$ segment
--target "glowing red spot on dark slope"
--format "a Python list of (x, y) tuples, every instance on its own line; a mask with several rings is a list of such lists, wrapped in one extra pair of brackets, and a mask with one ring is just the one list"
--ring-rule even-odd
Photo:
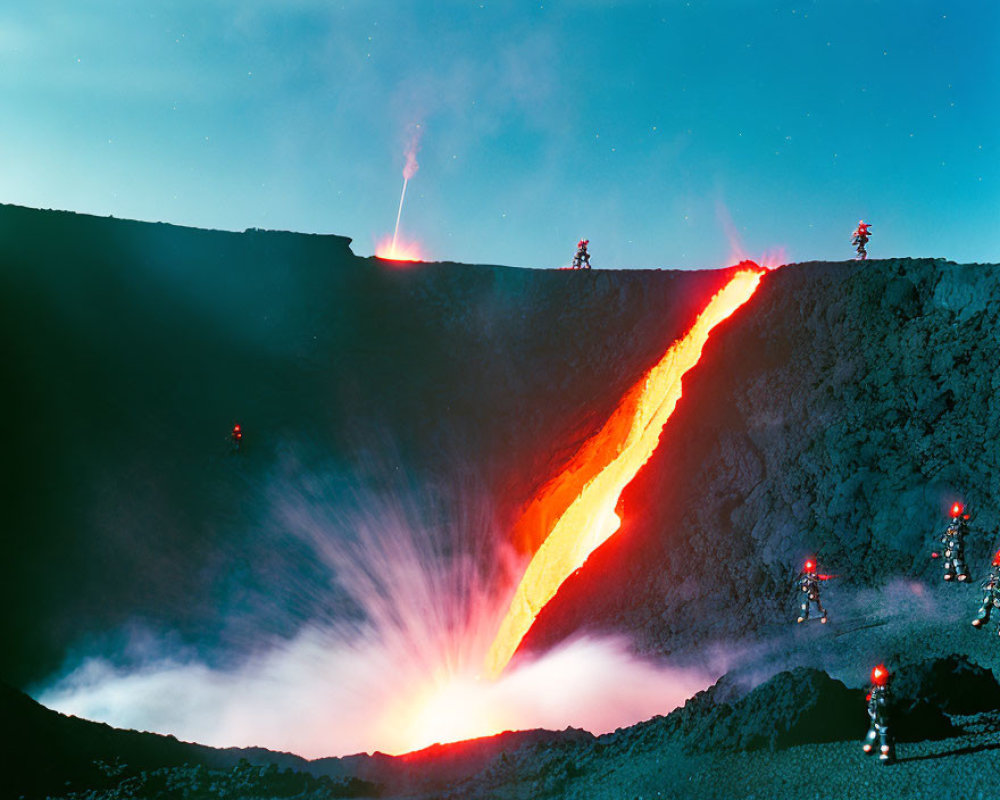
[(883, 663), (873, 668), (872, 673), (872, 681), (875, 686), (884, 686), (888, 677), (888, 671)]

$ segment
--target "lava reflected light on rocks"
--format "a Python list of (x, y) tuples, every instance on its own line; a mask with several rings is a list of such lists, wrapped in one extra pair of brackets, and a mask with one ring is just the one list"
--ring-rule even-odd
[(751, 269), (740, 270), (720, 292), (713, 297), (687, 334), (671, 346), (663, 357), (622, 400), (619, 409), (628, 409), (628, 425), (622, 426), (622, 416), (617, 410), (595, 438), (597, 450), (588, 444), (591, 454), (599, 451), (610, 454), (606, 466), (590, 478), (576, 497), (558, 517), (527, 567), (486, 658), (485, 673), (494, 679), (501, 674), (541, 610), (555, 595), (562, 583), (585, 562), (591, 553), (617, 531), (622, 522), (614, 511), (622, 492), (656, 449), (663, 428), (682, 394), (682, 378), (697, 362), (712, 330), (751, 298), (760, 281), (762, 272), (755, 266)]

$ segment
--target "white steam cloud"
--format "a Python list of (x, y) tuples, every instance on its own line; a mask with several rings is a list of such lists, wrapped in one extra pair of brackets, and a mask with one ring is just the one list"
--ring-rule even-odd
[[(272, 529), (287, 532), (327, 569), (341, 593), (328, 586), (330, 597), (347, 595), (363, 614), (362, 620), (335, 608), (313, 613), (309, 624), (288, 627), (295, 635), (244, 656), (236, 665), (214, 666), (194, 654), (181, 658), (164, 643), (160, 656), (128, 670), (115, 665), (115, 653), (95, 654), (39, 694), (40, 702), (57, 710), (121, 727), (155, 731), (215, 746), (262, 746), (315, 758), (376, 750), (399, 754), (429, 745), (519, 729), (580, 727), (600, 734), (671, 710), (717, 677), (706, 668), (669, 668), (632, 656), (624, 640), (577, 639), (532, 660), (518, 660), (495, 682), (480, 677), (484, 659), (523, 565), (496, 545), (503, 537), (490, 528), (491, 517), (473, 502), (450, 515), (461, 521), (433, 527), (412, 503), (360, 495), (352, 499), (325, 480), (297, 478), (271, 493)], [(297, 569), (280, 578), (282, 586), (293, 586), (302, 576)], [(308, 583), (306, 591), (323, 593), (323, 587)]]
[(415, 175), (419, 167), (416, 155), (419, 149), (422, 130), (420, 124), (410, 126), (409, 137), (404, 151), (405, 161), (403, 172), (404, 179), (408, 181)]
[(91, 659), (39, 698), (42, 703), (65, 713), (124, 727), (172, 734), (182, 739), (218, 746), (262, 746), (311, 758), (374, 751), (401, 753), (437, 742), (467, 739), (508, 730), (542, 728), (560, 730), (572, 725), (599, 734), (669, 711), (706, 686), (711, 678), (697, 669), (665, 669), (633, 657), (622, 641), (581, 639), (555, 649), (536, 660), (518, 664), (493, 683), (463, 672), (435, 674), (410, 661), (407, 654), (376, 638), (352, 643), (331, 636), (329, 631), (312, 630), (233, 671), (213, 670), (198, 662), (181, 663), (166, 661), (132, 673), (119, 672), (103, 659)]

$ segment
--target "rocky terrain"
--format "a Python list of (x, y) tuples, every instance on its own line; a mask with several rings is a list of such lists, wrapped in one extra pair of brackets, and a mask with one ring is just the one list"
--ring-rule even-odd
[[(313, 761), (259, 750), (222, 751), (61, 717), (20, 695), (93, 649), (113, 649), (131, 627), (169, 631), (177, 648), (214, 663), (243, 658), (319, 615), (361, 613), (269, 524), (269, 487), (318, 469), (341, 477), (345, 495), (408, 492), (444, 552), (482, 553), (482, 536), (507, 536), (528, 500), (601, 425), (620, 397), (685, 329), (727, 276), (726, 271), (541, 271), (449, 264), (399, 265), (353, 256), (347, 238), (258, 231), (230, 234), (0, 206), (0, 383), (11, 388), (0, 424), (6, 516), (0, 578), (0, 678), (14, 688), (2, 692), (6, 793), (12, 796), (285, 797), (937, 797), (944, 787), (968, 797), (995, 797), (1000, 766), (999, 637), (968, 625), (979, 601), (975, 586), (942, 585), (931, 553), (951, 502), (963, 500), (973, 513), (969, 558), (975, 584), (1000, 542), (1000, 408), (995, 385), (1000, 353), (1000, 267), (918, 259), (788, 265), (767, 275), (753, 299), (714, 332), (651, 459), (623, 496), (623, 526), (564, 586), (527, 636), (522, 659), (582, 632), (625, 633), (643, 655), (684, 666), (712, 659), (728, 666), (724, 679), (677, 711), (612, 734), (529, 732), (436, 748), (399, 758), (377, 755)], [(859, 755), (865, 676), (881, 660), (897, 674), (900, 762), (882, 771)], [(836, 577), (823, 586), (831, 623), (794, 626), (795, 578), (806, 555)], [(245, 427), (243, 450), (235, 455), (226, 436), (236, 421)]]
[(622, 497), (627, 513), (621, 531), (598, 551), (543, 612), (530, 637), (538, 647), (579, 629), (630, 630), (649, 652), (667, 652), (701, 638), (743, 633), (788, 610), (790, 586), (808, 555), (843, 585), (877, 588), (898, 577), (929, 578), (941, 569), (930, 557), (952, 501), (963, 500), (975, 516), (969, 559), (980, 578), (1000, 543), (1000, 516), (994, 499), (1000, 494), (1000, 412), (995, 365), (1000, 363), (1000, 271), (994, 266), (905, 259), (859, 263), (788, 265), (768, 276), (753, 299), (709, 342), (654, 456)]

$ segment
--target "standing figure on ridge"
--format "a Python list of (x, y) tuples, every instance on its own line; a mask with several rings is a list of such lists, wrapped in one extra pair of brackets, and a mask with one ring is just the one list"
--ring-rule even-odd
[(586, 248), (590, 240), (579, 240), (577, 247), (577, 251), (573, 259), (572, 266), (573, 269), (590, 269), (590, 255)]
[(970, 515), (965, 513), (962, 503), (954, 503), (951, 509), (952, 519), (940, 540), (943, 547), (943, 553), (933, 552), (931, 558), (937, 558), (943, 554), (944, 580), (950, 581), (956, 578), (960, 582), (966, 581), (969, 576), (966, 564), (964, 560), (965, 539), (968, 533), (968, 522)]
[(873, 668), (871, 676), (872, 686), (866, 698), (868, 714), (870, 718), (870, 726), (863, 744), (863, 752), (869, 755), (873, 753), (877, 741), (879, 747), (879, 763), (888, 764), (895, 760), (894, 742), (889, 727), (889, 710), (890, 698), (888, 689), (889, 673), (883, 663)]
[[(979, 630), (989, 623), (992, 612), (996, 609), (1000, 609), (1000, 551), (999, 549), (992, 559), (992, 568), (988, 577), (983, 581), (982, 586), (984, 590), (983, 602), (976, 619), (971, 624)], [(998, 635), (1000, 635), (1000, 625), (998, 625)]]
[(805, 561), (802, 575), (797, 582), (802, 593), (800, 604), (800, 613), (796, 623), (802, 623), (809, 619), (810, 607), (813, 603), (820, 614), (820, 622), (824, 624), (828, 622), (828, 614), (820, 602), (820, 581), (828, 580), (835, 576), (819, 574), (815, 572), (817, 568), (815, 559), (810, 558)]
[(860, 219), (858, 225), (852, 236), (852, 244), (856, 247), (857, 251), (856, 260), (866, 260), (867, 256), (866, 245), (870, 236), (869, 228), (872, 226)]

